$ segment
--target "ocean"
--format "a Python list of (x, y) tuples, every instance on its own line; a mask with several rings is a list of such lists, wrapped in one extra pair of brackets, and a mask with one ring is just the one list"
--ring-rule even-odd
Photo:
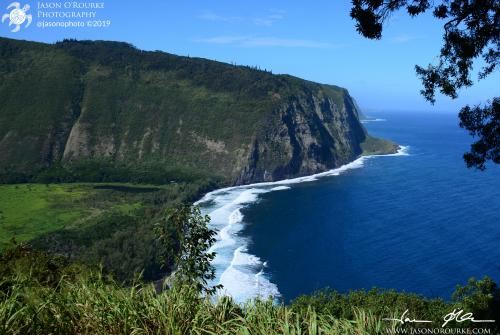
[(211, 227), (218, 231), (217, 241), (212, 248), (217, 254), (214, 264), (217, 276), (214, 282), (224, 285), (224, 292), (240, 302), (257, 297), (273, 296), (276, 300), (287, 302), (302, 294), (308, 294), (325, 287), (344, 292), (355, 289), (388, 288), (449, 299), (457, 284), (464, 284), (469, 277), (480, 278), (486, 274), (500, 283), (500, 167), (490, 163), (484, 172), (467, 169), (461, 157), (473, 140), (464, 130), (459, 128), (457, 115), (433, 112), (381, 112), (370, 115), (375, 119), (364, 123), (370, 134), (395, 141), (403, 147), (397, 155), (364, 157), (342, 167), (319, 175), (284, 181), (217, 190), (208, 194), (198, 202), (203, 212), (211, 216)]

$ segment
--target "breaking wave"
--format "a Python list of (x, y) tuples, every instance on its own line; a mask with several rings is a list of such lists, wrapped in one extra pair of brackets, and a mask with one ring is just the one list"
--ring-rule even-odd
[(366, 118), (368, 119), (364, 119), (360, 121), (361, 123), (378, 122), (383, 122), (387, 121), (386, 119), (378, 118)]
[(295, 183), (311, 182), (323, 177), (340, 175), (346, 171), (363, 167), (365, 160), (378, 156), (408, 156), (409, 146), (401, 146), (397, 153), (389, 155), (383, 155), (363, 156), (352, 162), (332, 170), (308, 176), (272, 182), (267, 182), (224, 188), (207, 193), (204, 197), (195, 203), (200, 206), (203, 214), (207, 214), (211, 217), (210, 228), (218, 231), (216, 241), (209, 251), (217, 252), (213, 262), (216, 272), (216, 277), (212, 284), (222, 284), (223, 288), (218, 294), (223, 295), (228, 295), (238, 302), (242, 302), (259, 297), (264, 298), (279, 298), (280, 294), (277, 286), (273, 283), (267, 270), (267, 263), (255, 255), (248, 253), (249, 238), (241, 235), (246, 221), (241, 210), (247, 206), (259, 201), (259, 196), (265, 193), (289, 190)]

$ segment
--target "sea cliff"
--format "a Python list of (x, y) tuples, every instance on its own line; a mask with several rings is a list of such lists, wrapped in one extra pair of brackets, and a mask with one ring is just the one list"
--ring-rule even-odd
[(397, 146), (371, 140), (359, 119), (359, 109), (346, 89), (331, 85), (324, 85), (285, 75), (277, 75), (254, 68), (232, 65), (204, 59), (178, 56), (162, 52), (145, 52), (125, 43), (116, 42), (67, 40), (56, 44), (46, 44), (0, 38), (0, 180), (4, 182), (23, 181), (128, 181), (161, 183), (197, 178), (211, 178), (221, 185), (231, 185), (283, 179), (321, 172), (348, 163), (363, 153), (363, 144), (370, 140), (372, 152), (389, 153), (396, 151)]

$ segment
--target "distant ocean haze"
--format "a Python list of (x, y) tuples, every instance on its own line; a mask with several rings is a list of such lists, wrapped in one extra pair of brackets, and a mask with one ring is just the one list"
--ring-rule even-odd
[(212, 217), (212, 228), (218, 229), (218, 240), (212, 251), (218, 252), (214, 264), (217, 270), (216, 281), (225, 285), (225, 292), (240, 301), (259, 296), (272, 295), (285, 301), (327, 286), (343, 292), (353, 289), (378, 287), (395, 289), (448, 299), (458, 283), (463, 283), (471, 276), (480, 277), (487, 275), (500, 282), (500, 248), (500, 227), (497, 222), (500, 215), (500, 167), (492, 165), (484, 172), (467, 169), (461, 157), (472, 141), (467, 133), (458, 127), (457, 115), (431, 112), (402, 113), (376, 113), (371, 121), (364, 122), (370, 134), (395, 141), (403, 146), (398, 154), (381, 157), (364, 157), (338, 169), (315, 176), (216, 191), (200, 201), (204, 212)]

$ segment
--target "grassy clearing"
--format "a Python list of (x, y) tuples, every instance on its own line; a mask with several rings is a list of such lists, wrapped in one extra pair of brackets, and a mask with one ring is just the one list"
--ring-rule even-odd
[[(88, 224), (89, 219), (110, 211), (116, 211), (124, 213), (129, 213), (141, 207), (142, 203), (138, 196), (142, 192), (150, 192), (155, 189), (162, 190), (163, 188), (157, 186), (109, 183), (105, 184), (30, 184), (0, 185), (0, 250), (6, 247), (14, 236), (17, 242), (29, 241), (39, 236), (63, 229), (81, 228)], [(114, 187), (118, 187), (120, 191), (114, 191)], [(95, 189), (103, 186), (107, 187), (103, 189)], [(121, 196), (116, 195), (121, 192)]]
[(0, 185), (0, 248), (4, 248), (13, 236), (19, 241), (27, 241), (37, 236), (62, 228), (80, 218), (90, 215), (92, 211), (84, 205), (83, 200), (88, 193), (87, 187), (80, 187), (76, 185), (52, 185), (22, 184), (20, 185)]
[(0, 252), (8, 247), (11, 239), (15, 237), (16, 242), (28, 242), (34, 249), (47, 251), (94, 266), (101, 265), (106, 273), (112, 273), (118, 281), (130, 283), (136, 274), (142, 272), (144, 280), (154, 281), (164, 276), (168, 268), (162, 268), (158, 260), (160, 251), (155, 241), (153, 226), (166, 208), (176, 203), (194, 201), (204, 192), (212, 188), (212, 183), (170, 183), (163, 185), (120, 183), (19, 184), (13, 185), (0, 185)]

